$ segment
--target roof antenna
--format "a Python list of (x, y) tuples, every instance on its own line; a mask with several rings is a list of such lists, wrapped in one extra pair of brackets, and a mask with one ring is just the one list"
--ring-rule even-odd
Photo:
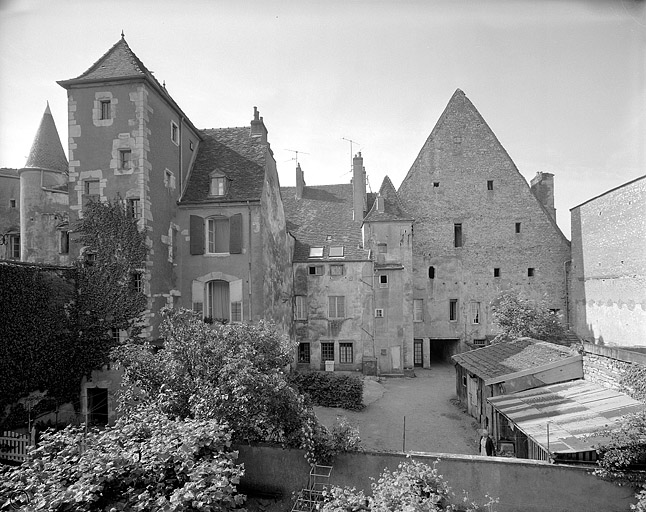
[(351, 162), (350, 171), (351, 173), (353, 169), (353, 144), (357, 144), (359, 146), (361, 145), (356, 141), (343, 137), (342, 136), (342, 140), (348, 141), (350, 144), (350, 158)]
[(290, 159), (291, 160), (293, 161), (294, 159), (296, 162), (297, 167), (298, 165), (298, 154), (300, 153), (309, 155), (309, 153), (296, 150), (286, 149), (284, 150), (289, 151), (295, 153), (295, 157)]

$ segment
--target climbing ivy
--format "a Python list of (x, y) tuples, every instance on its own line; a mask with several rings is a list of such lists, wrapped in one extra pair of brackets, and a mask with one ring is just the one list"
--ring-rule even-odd
[(82, 257), (72, 268), (5, 263), (0, 266), (0, 324), (3, 328), (0, 358), (0, 430), (27, 424), (26, 412), (18, 400), (37, 390), (47, 390), (47, 399), (38, 404), (40, 411), (53, 409), (59, 404), (68, 402), (78, 405), (81, 379), (109, 361), (109, 353), (117, 342), (112, 335), (112, 329), (126, 330), (135, 337), (141, 330), (140, 318), (146, 307), (146, 296), (133, 287), (132, 273), (143, 268), (146, 256), (145, 238), (129, 215), (121, 200), (87, 204), (83, 217), (74, 228), (75, 242), (84, 246), (83, 255), (94, 254), (91, 262)]

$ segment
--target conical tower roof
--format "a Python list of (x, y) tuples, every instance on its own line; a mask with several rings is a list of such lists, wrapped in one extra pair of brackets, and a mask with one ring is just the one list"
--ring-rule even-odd
[(68, 162), (48, 103), (34, 140), (26, 163), (24, 168), (35, 168), (67, 173), (68, 171)]
[(395, 221), (412, 221), (413, 217), (407, 212), (399, 198), (399, 196), (389, 177), (385, 176), (378, 195), (384, 199), (384, 206), (383, 211), (379, 211), (377, 207), (377, 201), (374, 202), (371, 209), (364, 219), (364, 222)]

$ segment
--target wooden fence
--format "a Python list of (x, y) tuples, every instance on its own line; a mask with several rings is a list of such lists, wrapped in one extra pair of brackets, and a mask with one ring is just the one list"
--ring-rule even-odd
[(3, 431), (0, 436), (0, 462), (5, 461), (14, 461), (21, 462), (25, 460), (27, 455), (27, 448), (30, 444), (30, 439), (28, 435), (23, 435), (8, 431)]

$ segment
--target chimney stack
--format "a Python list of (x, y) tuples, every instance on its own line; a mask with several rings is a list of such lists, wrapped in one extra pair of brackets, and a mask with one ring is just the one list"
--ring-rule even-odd
[(547, 210), (554, 221), (556, 221), (556, 210), (554, 206), (554, 175), (550, 173), (537, 172), (536, 176), (530, 181), (530, 187), (532, 192), (539, 201)]
[(263, 121), (263, 117), (260, 117), (258, 109), (254, 105), (254, 118), (251, 122), (251, 137), (260, 137), (262, 143), (267, 143), (268, 137), (267, 139), (268, 131), (265, 126)]
[(305, 186), (304, 175), (299, 162), (296, 169), (296, 199), (302, 199)]
[(353, 217), (355, 221), (361, 222), (365, 216), (366, 208), (366, 178), (365, 169), (363, 165), (363, 159), (360, 151), (353, 159), (353, 176), (352, 180), (353, 186)]

